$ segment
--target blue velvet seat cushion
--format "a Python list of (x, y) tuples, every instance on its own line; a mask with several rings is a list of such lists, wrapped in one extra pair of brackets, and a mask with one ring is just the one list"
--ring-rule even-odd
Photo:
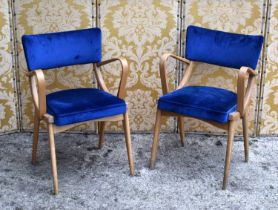
[(263, 43), (263, 36), (257, 35), (248, 35), (231, 33), (208, 29), (195, 26), (190, 26), (187, 28), (186, 45), (186, 58), (190, 60), (203, 62), (211, 64), (239, 69), (243, 66), (249, 67), (255, 70), (260, 54)]
[(99, 89), (91, 88), (80, 88), (78, 89), (74, 89), (64, 90), (48, 94), (46, 97), (47, 109), (47, 113), (54, 116), (54, 124), (61, 126), (64, 125), (75, 123), (112, 116), (125, 113), (126, 111), (126, 105), (125, 101), (111, 94), (106, 92)]
[(213, 87), (201, 86), (190, 86), (174, 91), (159, 98), (158, 103), (158, 109), (165, 111), (172, 112), (200, 119), (224, 123), (228, 122), (229, 114), (237, 110), (237, 94), (228, 90)]
[(22, 41), (27, 64), (29, 71), (40, 69), (48, 69), (61, 67), (66, 66), (81, 64), (95, 63), (101, 61), (102, 51), (101, 30), (98, 28), (92, 28), (88, 29), (85, 29), (70, 31), (52, 33), (29, 35), (25, 35), (22, 37)]

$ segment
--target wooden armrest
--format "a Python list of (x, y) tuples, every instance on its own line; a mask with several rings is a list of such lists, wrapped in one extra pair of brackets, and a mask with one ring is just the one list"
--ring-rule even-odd
[[(237, 89), (237, 108), (240, 113), (241, 117), (243, 117), (245, 113), (247, 108), (251, 101), (252, 88), (254, 87), (255, 82), (255, 78), (257, 74), (257, 72), (252, 69), (248, 67), (241, 67), (239, 73), (238, 72)], [(248, 76), (248, 81), (246, 89), (245, 87), (245, 81)]]
[(45, 85), (45, 81), (44, 74), (42, 70), (36, 70), (29, 73), (28, 73), (31, 91), (35, 107), (35, 111), (37, 112), (39, 118), (42, 119), (44, 115), (46, 112), (46, 98)]
[(182, 79), (180, 83), (177, 88), (178, 89), (179, 89), (185, 86), (185, 85), (189, 79), (192, 72), (193, 66), (193, 62), (181, 57), (174, 55), (175, 54), (165, 53), (167, 54), (163, 54), (161, 58), (159, 68), (160, 66), (160, 72), (162, 87), (163, 95), (167, 94), (169, 91), (167, 80), (167, 77), (166, 66), (168, 58), (171, 57), (173, 58), (189, 65), (187, 68), (189, 69), (187, 70), (186, 70)]
[(126, 92), (126, 85), (128, 73), (128, 64), (126, 59), (124, 58), (113, 58), (111, 59), (97, 63), (95, 68), (96, 76), (99, 86), (105, 91), (109, 92), (107, 87), (106, 86), (101, 73), (97, 67), (101, 67), (101, 66), (117, 61), (121, 62), (120, 63), (122, 68), (122, 72), (119, 86), (117, 96), (122, 99), (124, 99)]

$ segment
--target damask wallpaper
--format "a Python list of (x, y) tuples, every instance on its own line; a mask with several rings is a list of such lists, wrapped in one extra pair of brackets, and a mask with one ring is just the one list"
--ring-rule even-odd
[(0, 8), (0, 132), (5, 132), (15, 130), (17, 129), (16, 110), (15, 106), (16, 102), (15, 97), (16, 99), (15, 89), (13, 79), (13, 67), (12, 60), (13, 62), (11, 34), (10, 23), (9, 10), (10, 10), (8, 1), (1, 1)]
[[(210, 28), (245, 34), (264, 34), (268, 42), (265, 47), (264, 56), (260, 61), (257, 68), (258, 73), (257, 88), (253, 93), (251, 108), (249, 112), (249, 130), (252, 135), (256, 131), (260, 134), (278, 134), (278, 70), (278, 47), (278, 0), (239, 0), (235, 1), (227, 0), (131, 0), (4, 0), (0, 0), (0, 132), (16, 130), (30, 130), (33, 126), (33, 107), (27, 78), (25, 74), (27, 70), (21, 43), (21, 35), (28, 34), (61, 31), (98, 26), (103, 30), (103, 60), (121, 56), (126, 57), (129, 64), (129, 73), (126, 98), (130, 115), (131, 127), (134, 132), (152, 132), (155, 118), (156, 100), (162, 95), (158, 64), (160, 56), (165, 52), (169, 52), (184, 56), (186, 29), (188, 25), (192, 24)], [(91, 64), (82, 66), (68, 67), (61, 70), (51, 70), (46, 72), (47, 88), (48, 92), (64, 89), (79, 87), (96, 87)], [(235, 91), (236, 87), (237, 71), (205, 64), (198, 64), (194, 70), (190, 85), (206, 85), (226, 88)], [(112, 64), (103, 69), (105, 80), (110, 90), (116, 94), (120, 73), (119, 64)], [(186, 132), (222, 133), (222, 131), (196, 120), (186, 119)], [(183, 67), (174, 60), (170, 60), (168, 68), (171, 90), (177, 85), (183, 73)], [(176, 122), (173, 118), (164, 120), (163, 131), (176, 131)], [(75, 128), (75, 131), (95, 132), (96, 128), (92, 123)], [(110, 124), (107, 129), (112, 132), (121, 130), (122, 124)], [(238, 131), (241, 132), (241, 126), (239, 122)]]
[[(184, 28), (191, 24), (209, 28), (237, 33), (250, 34), (261, 34), (263, 25), (263, 10), (264, 0), (239, 0), (235, 1), (225, 0), (213, 0), (215, 1), (207, 0), (186, 0), (183, 6), (185, 11)], [(225, 88), (236, 92), (237, 70), (220, 67), (201, 63), (196, 66), (189, 84), (192, 85), (204, 85)], [(200, 121), (192, 119), (187, 119), (185, 123), (187, 131), (222, 133), (223, 131)], [(255, 124), (255, 111), (257, 90), (254, 90), (251, 107), (249, 113), (249, 130), (250, 134), (254, 134)], [(241, 123), (238, 123), (237, 131), (242, 132)], [(259, 71), (261, 66), (260, 61), (256, 69)], [(185, 40), (186, 32), (183, 35), (183, 40)]]
[[(122, 56), (127, 58), (129, 65), (129, 74), (127, 86), (127, 94), (126, 99), (128, 103), (131, 125), (131, 129), (135, 131), (151, 131), (154, 125), (156, 105), (156, 101), (162, 94), (159, 73), (159, 59), (162, 54), (166, 52), (177, 53), (178, 32), (177, 25), (177, 16), (179, 7), (178, 1), (172, 0), (157, 1), (153, 0), (136, 0), (132, 1), (124, 0), (100, 0), (100, 26), (103, 32), (103, 59)], [(120, 71), (116, 70), (120, 67), (116, 65), (112, 65), (104, 69), (104, 76), (111, 91), (116, 93), (119, 82)], [(170, 83), (173, 89), (176, 77), (175, 65), (174, 61), (169, 61), (169, 69)], [(173, 130), (174, 126), (173, 118), (164, 123), (163, 130)], [(114, 124), (110, 126), (110, 130), (118, 130), (121, 123), (117, 125)]]
[(260, 130), (260, 134), (266, 135), (273, 134), (278, 134), (278, 0), (273, 0), (271, 5), (270, 12), (269, 32), (267, 48), (266, 49), (267, 56), (267, 60), (265, 76), (263, 84), (263, 103), (261, 108), (262, 110), (262, 116)]

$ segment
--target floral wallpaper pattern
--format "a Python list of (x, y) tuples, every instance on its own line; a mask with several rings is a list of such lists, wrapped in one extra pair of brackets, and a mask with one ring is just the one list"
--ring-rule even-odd
[(0, 132), (5, 132), (15, 130), (17, 129), (17, 127), (15, 101), (16, 94), (14, 92), (13, 74), (12, 59), (13, 61), (12, 48), (11, 33), (9, 15), (9, 1), (2, 1), (0, 5)]
[(267, 52), (267, 59), (265, 80), (263, 88), (263, 95), (262, 116), (260, 130), (260, 134), (266, 135), (273, 134), (278, 134), (278, 1), (273, 0), (272, 2), (270, 18), (269, 29), (268, 43)]
[[(100, 26), (103, 32), (103, 60), (121, 56), (127, 58), (129, 65), (129, 74), (127, 86), (127, 95), (126, 99), (128, 103), (131, 125), (132, 130), (139, 131), (152, 131), (155, 119), (156, 101), (162, 94), (159, 73), (159, 59), (162, 54), (166, 52), (176, 53), (177, 49), (177, 23), (178, 1), (133, 0), (135, 1), (121, 0), (100, 0), (100, 11), (101, 17)], [(118, 65), (112, 65), (104, 69), (104, 76), (110, 90), (116, 92), (118, 86), (120, 73)], [(170, 85), (174, 87), (175, 73), (175, 63), (170, 60), (169, 65)], [(168, 130), (174, 130), (173, 118), (164, 123), (163, 129)], [(120, 123), (117, 125), (111, 125), (110, 130), (119, 130)]]
[[(0, 5), (0, 133), (19, 129), (30, 130), (33, 126), (33, 107), (27, 78), (25, 74), (27, 70), (21, 42), (21, 35), (28, 34), (61, 31), (92, 27), (98, 25), (103, 31), (103, 60), (122, 56), (127, 58), (130, 70), (128, 79), (126, 100), (128, 103), (132, 132), (152, 132), (155, 119), (156, 100), (162, 95), (158, 64), (159, 58), (163, 53), (168, 52), (184, 56), (186, 29), (188, 25), (192, 24), (231, 32), (249, 34), (267, 34), (267, 42), (265, 53), (267, 57), (266, 68), (259, 62), (257, 69), (262, 78), (258, 77), (258, 87), (254, 89), (251, 107), (249, 114), (249, 127), (250, 134), (254, 134), (257, 128), (260, 134), (278, 134), (278, 19), (278, 0), (187, 0), (183, 1), (175, 0), (64, 0), (3, 0)], [(46, 71), (47, 88), (48, 92), (77, 87), (96, 87), (91, 65), (83, 65), (54, 70)], [(225, 88), (236, 91), (237, 71), (211, 65), (198, 63), (189, 84), (194, 85), (205, 85)], [(120, 75), (119, 65), (115, 63), (103, 68), (104, 78), (111, 92), (116, 94)], [(210, 133), (222, 133), (222, 131), (199, 121), (190, 119), (186, 119), (185, 123), (187, 132)], [(174, 89), (183, 74), (183, 67), (174, 60), (170, 60), (168, 68), (170, 89)], [(167, 131), (174, 131), (176, 127), (175, 118), (164, 119), (162, 130)], [(81, 131), (96, 132), (95, 127), (92, 123), (76, 127), (75, 131)], [(122, 131), (122, 123), (115, 123), (108, 126), (108, 131)], [(270, 17), (268, 21), (265, 7), (269, 7)], [(266, 22), (269, 27), (269, 34), (264, 30)], [(238, 126), (239, 134), (241, 131), (241, 122)], [(20, 120), (20, 128), (17, 124), (18, 116)], [(8, 15), (11, 9), (14, 15)], [(13, 57), (13, 44), (15, 44), (15, 49)], [(100, 16), (95, 18), (98, 10)]]

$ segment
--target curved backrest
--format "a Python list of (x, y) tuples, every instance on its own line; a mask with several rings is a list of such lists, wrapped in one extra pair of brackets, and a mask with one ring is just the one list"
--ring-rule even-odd
[(203, 62), (216, 65), (233, 68), (239, 69), (243, 66), (249, 67), (255, 70), (260, 54), (263, 43), (263, 36), (255, 35), (246, 35), (240, 34), (230, 33), (214, 30), (207, 29), (195, 26), (190, 26), (187, 28), (186, 47), (186, 58), (190, 60)]
[(82, 64), (93, 63), (101, 61), (102, 50), (101, 47), (102, 46), (101, 39), (101, 30), (98, 28), (92, 28), (90, 29), (85, 29), (72, 31), (52, 33), (32, 35), (25, 35), (22, 37), (22, 41), (26, 59), (27, 64), (29, 71), (40, 69), (48, 69), (72, 65)]

